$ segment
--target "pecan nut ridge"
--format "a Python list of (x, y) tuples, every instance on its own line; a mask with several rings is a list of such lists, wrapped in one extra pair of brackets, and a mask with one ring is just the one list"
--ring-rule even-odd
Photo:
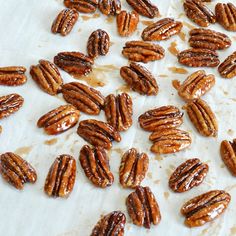
[(229, 56), (219, 65), (218, 70), (220, 74), (223, 78), (230, 79), (236, 76), (236, 50), (234, 53)]
[(100, 0), (98, 6), (99, 10), (105, 15), (115, 15), (120, 13), (121, 11), (121, 1), (119, 0)]
[(68, 8), (73, 8), (80, 12), (85, 13), (94, 13), (96, 10), (97, 9), (99, 0), (64, 0), (64, 5)]

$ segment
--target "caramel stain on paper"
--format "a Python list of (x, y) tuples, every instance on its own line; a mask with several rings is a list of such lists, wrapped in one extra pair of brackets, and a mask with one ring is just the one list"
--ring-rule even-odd
[(181, 31), (178, 35), (179, 37), (182, 41), (186, 41), (186, 34), (185, 33)]
[(114, 42), (110, 42), (110, 47), (114, 45), (115, 43)]
[(44, 141), (44, 145), (45, 144), (50, 146), (56, 144), (58, 140), (57, 138), (55, 138), (48, 140)]
[(3, 128), (2, 130), (2, 126), (0, 126), (0, 133), (1, 135)]
[(161, 74), (157, 76), (163, 78), (165, 78), (169, 76), (165, 74)]
[(128, 84), (124, 84), (126, 85), (123, 85), (117, 89), (118, 91), (126, 93), (130, 91), (131, 89), (131, 88)]
[(173, 67), (169, 67), (168, 70), (175, 74), (186, 74), (189, 72), (187, 70), (183, 68)]
[(233, 226), (230, 230), (230, 236), (232, 236), (236, 235), (236, 226)]
[(144, 21), (141, 21), (142, 24), (148, 26), (154, 23), (154, 21), (142, 20)]
[(158, 184), (162, 181), (159, 180), (156, 180), (155, 179), (154, 184)]
[(225, 168), (225, 164), (223, 162), (220, 166), (220, 168)]
[(155, 160), (160, 161), (164, 160), (163, 159), (163, 157), (159, 155), (156, 155), (155, 158)]
[(197, 28), (191, 24), (187, 23), (188, 22), (183, 22), (183, 25), (190, 29), (191, 30), (195, 28)]
[(83, 30), (80, 28), (79, 27), (78, 32), (81, 32)]
[(171, 47), (168, 47), (169, 52), (173, 55), (176, 56), (177, 56), (179, 52), (177, 48), (177, 43), (176, 42), (172, 42), (170, 46)]
[(231, 136), (235, 135), (234, 134), (234, 131), (231, 129), (230, 129), (226, 132)]
[(164, 192), (164, 195), (165, 199), (168, 199), (170, 194), (168, 193), (170, 192)]
[(65, 140), (68, 140), (73, 134), (74, 133), (70, 133), (66, 135)]
[(105, 23), (112, 24), (114, 22), (115, 18), (114, 16), (108, 16), (105, 21), (107, 22)]
[(116, 148), (111, 151), (113, 151), (117, 153), (122, 156), (124, 152), (123, 151), (121, 148)]
[(172, 86), (177, 90), (180, 88), (181, 84), (179, 80), (172, 80)]
[(95, 14), (88, 16), (90, 15), (84, 15), (80, 17), (85, 21), (87, 21), (91, 19), (95, 19), (100, 17), (100, 14), (99, 13), (95, 13)]
[(148, 172), (147, 175), (148, 178), (152, 179), (153, 177), (151, 172)]
[(25, 155), (29, 154), (33, 147), (31, 146), (24, 146), (26, 147), (21, 147), (16, 149), (15, 152), (16, 154), (21, 155)]
[(185, 17), (185, 12), (184, 14), (183, 12), (179, 14), (177, 18), (180, 18)]

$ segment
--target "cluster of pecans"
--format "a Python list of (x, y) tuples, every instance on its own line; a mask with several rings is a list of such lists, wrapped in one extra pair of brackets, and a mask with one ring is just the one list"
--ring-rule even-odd
[[(104, 56), (109, 52), (110, 40), (108, 33), (103, 30), (99, 29), (90, 34), (87, 45), (87, 55), (79, 52), (60, 52), (54, 58), (54, 63), (46, 60), (40, 60), (38, 65), (31, 66), (30, 71), (32, 78), (44, 92), (53, 95), (61, 93), (68, 104), (60, 106), (42, 116), (37, 122), (37, 126), (44, 129), (48, 135), (55, 135), (64, 132), (78, 123), (81, 112), (91, 115), (97, 115), (104, 109), (107, 122), (91, 119), (80, 121), (77, 131), (78, 135), (93, 146), (84, 145), (80, 151), (79, 161), (88, 179), (97, 187), (103, 188), (113, 185), (114, 177), (110, 170), (109, 161), (106, 150), (111, 149), (113, 141), (121, 142), (120, 132), (125, 131), (132, 126), (133, 105), (131, 97), (126, 93), (116, 95), (112, 94), (105, 97), (98, 90), (78, 82), (64, 83), (59, 71), (58, 67), (76, 78), (87, 75), (92, 71), (95, 58), (99, 56)], [(122, 52), (123, 56), (131, 61), (130, 66), (123, 66), (120, 70), (120, 75), (132, 90), (142, 95), (157, 95), (159, 88), (155, 78), (151, 72), (137, 62), (147, 63), (153, 61), (162, 59), (165, 55), (165, 51), (161, 46), (149, 41), (157, 41), (166, 40), (180, 32), (183, 27), (182, 23), (171, 18), (164, 18), (150, 25), (144, 29), (141, 36), (143, 40), (126, 42)], [(65, 36), (69, 34), (79, 16), (78, 12), (87, 13), (94, 13), (98, 7), (103, 14), (116, 16), (118, 33), (123, 37), (128, 37), (134, 33), (139, 22), (139, 14), (150, 18), (159, 17), (159, 9), (148, 0), (125, 0), (134, 9), (131, 13), (121, 9), (121, 0), (64, 0), (64, 4), (67, 8), (59, 13), (52, 25), (51, 31)], [(119, 173), (119, 182), (125, 188), (135, 189), (126, 199), (127, 210), (134, 224), (150, 228), (151, 224), (157, 225), (161, 219), (160, 208), (150, 188), (140, 186), (148, 170), (149, 160), (147, 154), (138, 152), (134, 147), (122, 155)], [(149, 138), (153, 144), (150, 149), (153, 153), (164, 154), (171, 154), (182, 150), (190, 146), (192, 141), (188, 132), (179, 129), (183, 121), (183, 114), (177, 107), (170, 105), (152, 109), (140, 115), (138, 120), (141, 128), (152, 133)], [(222, 50), (230, 47), (232, 42), (227, 35), (209, 29), (197, 28), (189, 32), (190, 36), (189, 43), (191, 48), (178, 53), (178, 62), (184, 65), (194, 67), (215, 67), (219, 65), (218, 70), (222, 78), (233, 78), (236, 74), (236, 52), (229, 56), (224, 62), (220, 63), (216, 50)], [(173, 85), (182, 99), (186, 102), (185, 108), (190, 120), (201, 135), (208, 137), (217, 135), (218, 125), (214, 113), (209, 106), (201, 97), (209, 91), (215, 84), (215, 75), (207, 75), (204, 70), (198, 70), (189, 76), (181, 85), (179, 81), (173, 81)], [(227, 207), (230, 201), (230, 196), (227, 192), (219, 190), (213, 190), (196, 197), (185, 203), (181, 209), (181, 213), (186, 217), (185, 224), (190, 227), (200, 226), (218, 217)], [(218, 3), (215, 8), (215, 15), (201, 0), (185, 0), (183, 4), (187, 17), (203, 28), (218, 21), (228, 31), (236, 31), (236, 7), (231, 3), (226, 4)], [(49, 196), (58, 197), (68, 197), (73, 189), (76, 173), (76, 161), (71, 155), (59, 155), (50, 168), (45, 183), (44, 190)], [(181, 164), (172, 174), (169, 180), (169, 186), (174, 192), (181, 193), (187, 191), (201, 184), (208, 173), (209, 167), (206, 163), (202, 163), (198, 158), (192, 158)], [(25, 183), (34, 183), (37, 179), (36, 171), (30, 164), (14, 153), (9, 152), (0, 155), (0, 171), (4, 179), (18, 189), (22, 189)], [(114, 211), (102, 218), (94, 228), (91, 235), (123, 235), (126, 220), (126, 216), (121, 211)], [(0, 85), (11, 86), (23, 85), (27, 80), (25, 75), (26, 67), (0, 67)], [(4, 118), (19, 110), (23, 104), (24, 100), (19, 94), (10, 94), (0, 97), (0, 119)], [(236, 176), (236, 139), (232, 141), (222, 141), (220, 149), (222, 158), (232, 175)]]

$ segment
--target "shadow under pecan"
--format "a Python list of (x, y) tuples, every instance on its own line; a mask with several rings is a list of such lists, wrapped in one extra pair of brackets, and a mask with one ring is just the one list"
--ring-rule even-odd
[(0, 172), (2, 176), (7, 182), (13, 186), (18, 189), (23, 189), (25, 183), (35, 183), (37, 179), (37, 175), (35, 170), (28, 162), (23, 159), (18, 155), (11, 152), (8, 152), (1, 155), (0, 156)]
[(99, 2), (98, 7), (101, 12), (105, 15), (115, 15), (120, 13), (121, 9), (121, 1), (119, 0), (99, 0)]
[(80, 12), (85, 13), (94, 13), (96, 10), (97, 9), (99, 0), (64, 0), (64, 5), (69, 8), (73, 8)]
[(236, 50), (234, 53), (229, 56), (219, 65), (218, 70), (221, 76), (221, 77), (225, 78), (230, 79), (236, 76)]

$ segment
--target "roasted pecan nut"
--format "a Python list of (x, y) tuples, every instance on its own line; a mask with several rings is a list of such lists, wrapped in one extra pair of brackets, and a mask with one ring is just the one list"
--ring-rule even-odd
[(84, 145), (80, 151), (80, 158), (79, 156), (80, 163), (83, 169), (85, 174), (87, 177), (95, 186), (103, 188), (107, 187), (112, 185), (114, 181), (114, 177), (110, 170), (109, 161), (109, 160), (106, 153), (103, 148), (99, 147), (92, 148), (87, 145)]
[(0, 67), (0, 85), (11, 86), (17, 86), (22, 85), (27, 82), (27, 77), (25, 76), (26, 68), (21, 66), (10, 66), (8, 67)]
[(63, 85), (62, 90), (63, 96), (65, 100), (73, 105), (79, 110), (88, 114), (93, 115), (98, 115), (103, 107), (104, 105), (104, 101), (105, 99), (99, 91), (94, 89), (93, 88), (81, 83), (77, 82), (72, 82)]
[(236, 50), (234, 53), (229, 56), (219, 65), (218, 70), (221, 76), (224, 78), (230, 79), (236, 76)]
[(122, 54), (127, 58), (132, 61), (139, 62), (148, 63), (146, 62), (158, 60), (162, 59), (165, 55), (165, 50), (159, 45), (148, 42), (138, 41), (128, 41), (130, 42), (126, 42), (125, 47), (123, 47)]
[(51, 95), (55, 95), (60, 92), (63, 81), (59, 71), (57, 67), (52, 63), (46, 60), (40, 60), (38, 65), (34, 66), (31, 66), (30, 71), (30, 73), (33, 79), (39, 86), (42, 90)]
[(147, 131), (155, 131), (159, 130), (163, 128), (176, 128), (180, 126), (183, 122), (183, 114), (177, 107), (169, 105), (170, 106), (164, 106), (150, 110), (140, 115), (138, 120), (142, 128)]
[(132, 219), (133, 223), (139, 226), (143, 226), (146, 228), (150, 228), (152, 222), (155, 226), (156, 225), (160, 222), (161, 218), (160, 210), (157, 202), (155, 198), (149, 187), (142, 187), (140, 186), (126, 198), (126, 203), (129, 215)]
[(99, 0), (99, 2), (98, 7), (101, 12), (105, 15), (115, 15), (120, 13), (121, 9), (121, 4), (120, 0)]
[(126, 93), (123, 93), (116, 96), (112, 94), (106, 97), (105, 102), (104, 109), (106, 117), (108, 124), (109, 124), (119, 131), (124, 131), (128, 129), (132, 124), (133, 106), (131, 97)]
[(55, 135), (64, 132), (69, 129), (76, 125), (79, 119), (79, 112), (76, 108), (71, 105), (63, 105), (51, 111), (44, 115), (38, 120), (37, 125), (40, 128), (44, 128), (45, 132), (50, 135)]
[(8, 183), (12, 185), (16, 188), (19, 189), (23, 189), (25, 183), (35, 183), (37, 179), (37, 175), (35, 170), (28, 162), (23, 159), (18, 155), (11, 152), (8, 152), (1, 155), (0, 156), (0, 172), (2, 176)]
[(91, 119), (87, 120), (84, 120), (80, 122), (77, 132), (83, 139), (95, 146), (99, 146), (104, 148), (109, 150), (112, 146), (112, 141), (120, 142), (121, 141), (121, 137), (120, 135), (115, 128), (108, 124), (104, 122)]
[(131, 87), (133, 91), (137, 92), (142, 95), (149, 95), (147, 96), (153, 95), (157, 95), (158, 93), (159, 88), (157, 84), (156, 80), (149, 70), (148, 70), (144, 67), (136, 63), (131, 63), (130, 66), (125, 66), (120, 69), (120, 74), (127, 84)]
[(198, 131), (201, 135), (209, 137), (210, 136), (216, 137), (217, 135), (218, 130), (218, 126), (215, 114), (213, 112), (209, 106), (206, 102), (200, 99), (196, 100), (188, 103), (186, 107), (187, 112), (190, 119), (193, 124)]
[(198, 196), (190, 200), (183, 205), (181, 209), (181, 213), (186, 217), (185, 224), (189, 227), (196, 227), (204, 225), (204, 224), (213, 220), (222, 214), (226, 209), (231, 199), (231, 198), (230, 194), (222, 190), (213, 190)]
[(13, 113), (17, 112), (22, 106), (24, 102), (24, 101), (23, 97), (17, 94), (11, 94), (4, 96), (0, 97), (0, 119), (10, 116)]
[(99, 0), (64, 0), (64, 5), (69, 8), (75, 9), (80, 12), (85, 13), (94, 13), (96, 11), (98, 4)]
[(44, 189), (45, 193), (50, 196), (55, 197), (68, 197), (69, 195), (72, 191), (74, 186), (76, 174), (76, 162), (74, 158), (72, 156), (68, 155), (60, 155), (60, 156), (56, 158), (56, 159), (50, 168), (45, 182)]
[(96, 225), (93, 230), (91, 235), (89, 236), (122, 236), (124, 235), (124, 231), (126, 220), (125, 214), (119, 211), (114, 211), (110, 213), (101, 218)]

